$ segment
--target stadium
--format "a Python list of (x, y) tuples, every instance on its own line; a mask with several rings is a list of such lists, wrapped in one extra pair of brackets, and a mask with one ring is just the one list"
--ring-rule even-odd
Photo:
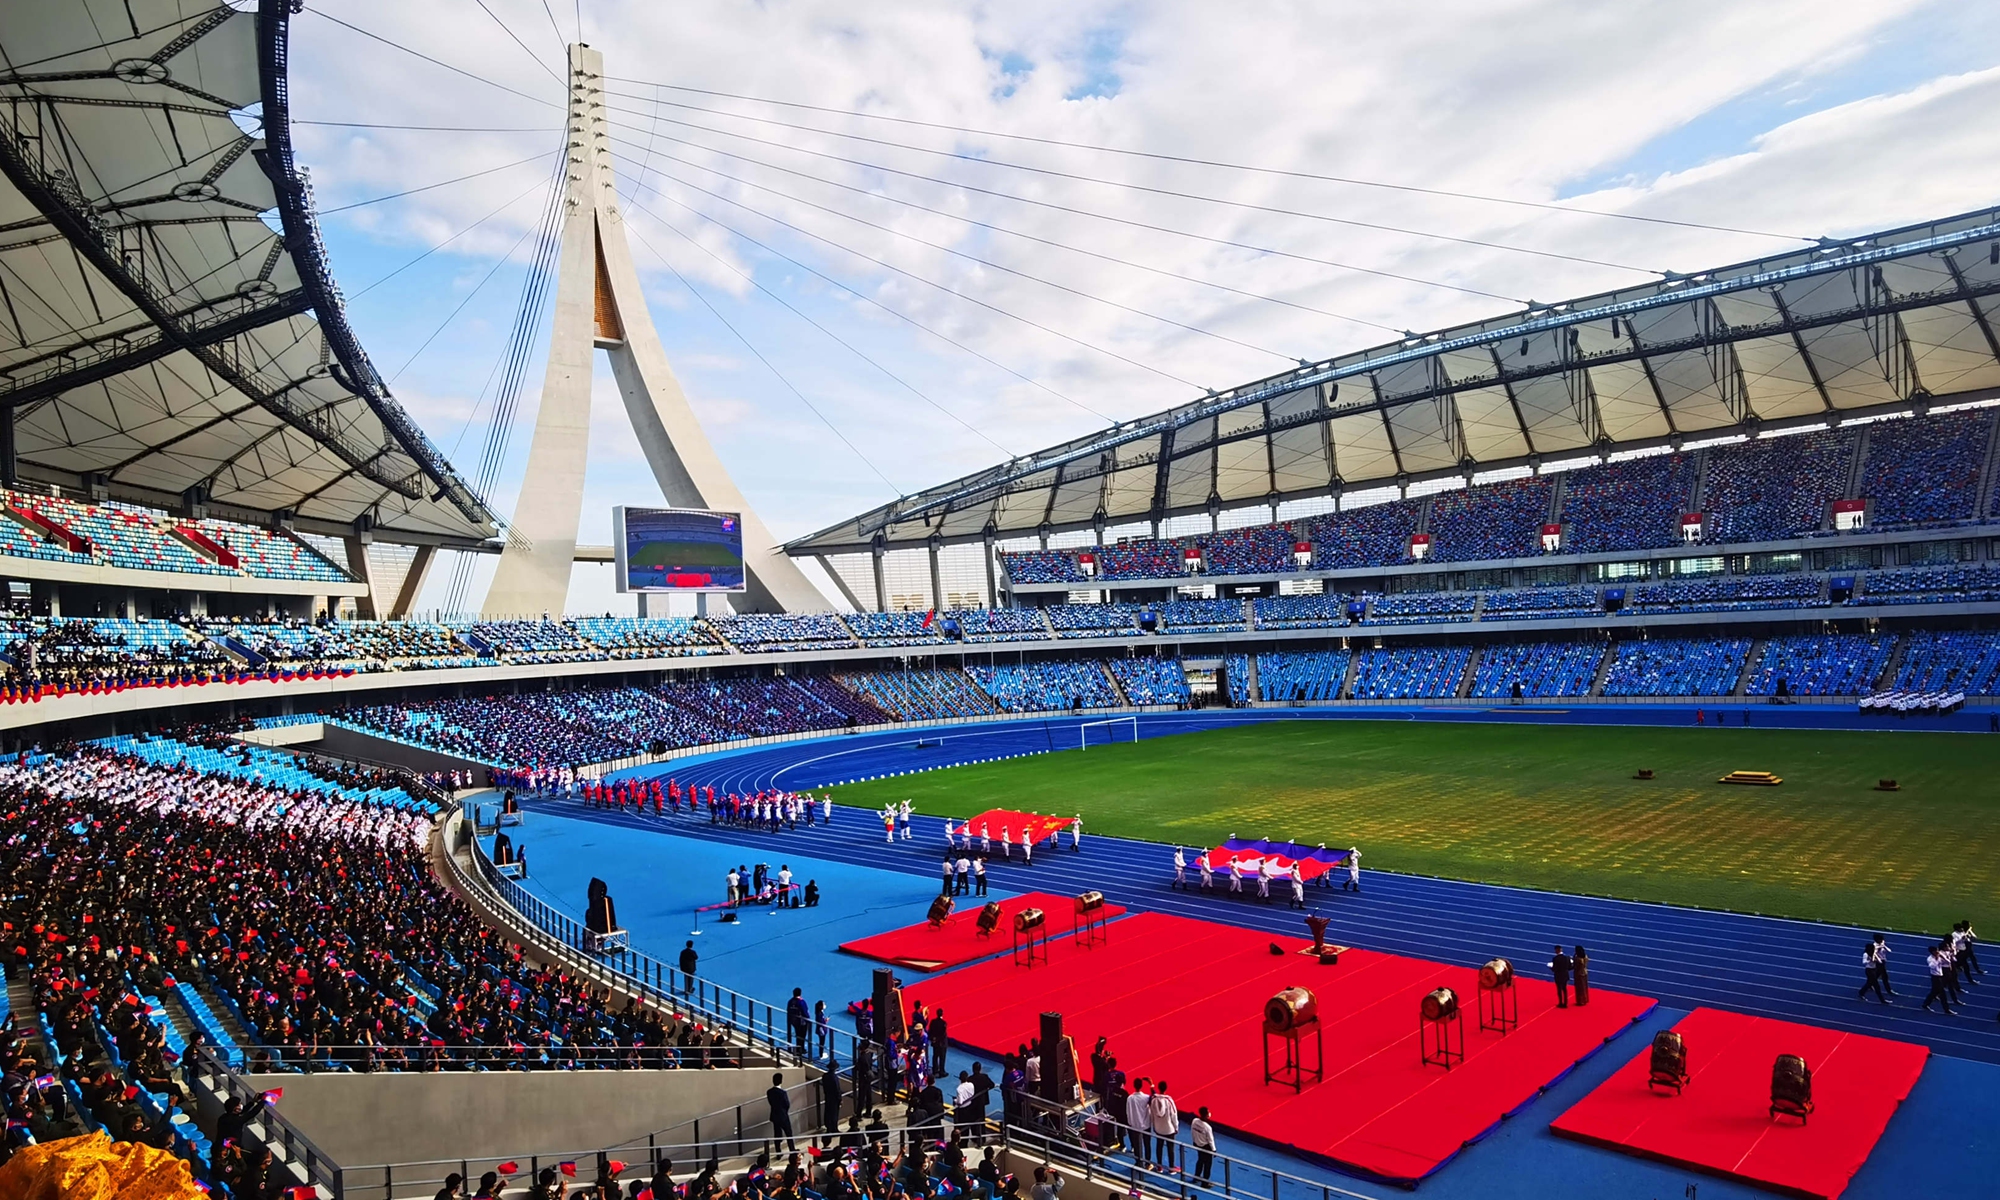
[[(0, 1196), (346, 1200), (1085, 1199), (1378, 1200), (1383, 1197), (1987, 1195), (2000, 1133), (2000, 1021), (1976, 949), (2000, 892), (2000, 212), (1923, 175), (1929, 148), (1787, 225), (1755, 208), (1784, 187), (1699, 193), (1720, 158), (1652, 190), (1600, 173), (1590, 188), (1361, 176), (1323, 146), (1259, 167), (1225, 154), (1235, 93), (1204, 97), (1199, 144), (1103, 132), (1162, 44), (1090, 34), (1068, 90), (1040, 96), (1035, 64), (966, 35), (981, 118), (899, 36), (924, 22), (853, 13), (776, 38), (744, 11), (693, 14), (673, 70), (651, 65), (656, 12), (477, 1), (458, 14), (274, 0), (29, 0), (0, 10), (0, 962)], [(1314, 329), (1319, 351), (1220, 389), (1181, 377), (1251, 364), (1280, 330)], [(1330, 228), (1423, 246), (1403, 257), (1328, 258)], [(810, 423), (740, 398), (725, 350)], [(698, 116), (757, 123), (724, 143), (678, 141)], [(1417, 231), (1446, 205), (1509, 216)], [(822, 193), (775, 192), (812, 157)], [(1322, 184), (1377, 198), (1309, 211)], [(1255, 283), (1306, 262), (1332, 282)], [(434, 107), (370, 121), (369, 97)], [(1700, 270), (1637, 270), (1697, 246)]]

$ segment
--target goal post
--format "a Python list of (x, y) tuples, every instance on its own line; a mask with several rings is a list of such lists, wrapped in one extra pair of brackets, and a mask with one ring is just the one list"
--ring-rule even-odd
[[(1098, 744), (1109, 745), (1121, 740), (1138, 742), (1137, 717), (1125, 716), (1082, 722), (1079, 726), (1079, 749), (1088, 749), (1095, 735)], [(1101, 731), (1093, 736), (1093, 730)]]

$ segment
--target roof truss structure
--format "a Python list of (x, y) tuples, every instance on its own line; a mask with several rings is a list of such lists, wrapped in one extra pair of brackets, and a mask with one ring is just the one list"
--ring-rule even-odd
[(495, 517), (395, 401), (351, 331), (314, 220), (309, 179), (292, 159), (287, 88), (289, 0), (233, 5), (166, 0), (74, 0), (0, 7), (0, 423), (11, 425), (19, 476), (169, 505), (194, 490), (218, 507), (255, 518), (289, 512), (310, 528), (373, 526), (381, 537), (474, 544), (494, 534)]
[(839, 553), (1099, 527), (1553, 461), (1697, 438), (1833, 420), (2000, 388), (2000, 209), (1980, 211), (1447, 329), (1299, 368), (1044, 450), (880, 507), (789, 544), (793, 555)]

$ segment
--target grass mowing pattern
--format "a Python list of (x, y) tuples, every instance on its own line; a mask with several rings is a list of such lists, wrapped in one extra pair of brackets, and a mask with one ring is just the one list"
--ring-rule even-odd
[[(843, 786), (835, 790), (842, 803), (874, 808), (908, 797), (922, 813), (963, 816), (994, 804), (1085, 817), (1086, 832), (1209, 846), (1231, 835), (1362, 846), (1368, 865), (1388, 870), (1936, 933), (1969, 916), (1977, 927), (2000, 925), (2000, 738), (1941, 733), (1507, 725), (1392, 721), (1277, 722), (1164, 737)], [(1720, 785), (1719, 776), (1736, 769), (1772, 771), (1786, 781), (1776, 789)], [(1879, 778), (1898, 779), (1899, 793), (1873, 791)], [(1652, 782), (1631, 778), (1641, 766), (1656, 771)]]

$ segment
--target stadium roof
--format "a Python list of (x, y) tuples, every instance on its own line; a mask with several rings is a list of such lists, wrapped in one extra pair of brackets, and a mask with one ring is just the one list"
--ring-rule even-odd
[(200, 487), (215, 505), (256, 517), (291, 509), (305, 528), (348, 528), (364, 517), (383, 535), (470, 544), (494, 533), (495, 518), (392, 397), (350, 330), (314, 221), (309, 180), (292, 159), (286, 78), (288, 0), (236, 7), (183, 0), (69, 0), (0, 5), (0, 359), (0, 403), (10, 414), (20, 477), (77, 486), (99, 475), (115, 496), (169, 504)]
[(2000, 208), (1861, 237), (1451, 328), (1299, 368), (1056, 446), (904, 498), (786, 545), (796, 555), (1008, 537), (1141, 521), (1661, 444), (1840, 418), (2000, 387)]

